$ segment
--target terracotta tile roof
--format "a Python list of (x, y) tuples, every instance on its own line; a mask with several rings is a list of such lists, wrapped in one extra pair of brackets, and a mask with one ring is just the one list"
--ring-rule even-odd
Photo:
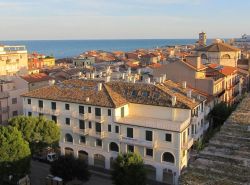
[(217, 64), (211, 64), (207, 66), (211, 68), (212, 68), (218, 71), (224, 75), (226, 76), (231, 75), (237, 73), (237, 69), (236, 67), (226, 66), (221, 66)]
[(202, 64), (200, 64), (200, 68), (199, 69), (190, 62), (188, 61), (180, 60), (180, 62), (183, 62), (185, 64), (189, 67), (195, 70), (202, 70), (206, 69), (206, 66)]
[[(168, 80), (161, 85), (159, 84), (156, 85), (143, 83), (131, 83), (115, 81), (111, 82), (104, 83), (103, 81), (91, 80), (67, 80), (60, 84), (43, 88), (29, 92), (23, 95), (25, 97), (30, 97), (40, 99), (45, 99), (59, 101), (78, 103), (86, 104), (105, 107), (119, 107), (130, 102), (131, 103), (160, 106), (172, 107), (172, 96), (177, 96), (177, 102), (174, 107), (178, 108), (191, 109), (196, 107), (199, 103), (205, 99), (197, 99), (197, 97), (194, 93), (191, 99), (186, 96), (186, 91), (178, 87), (178, 85)], [(98, 83), (102, 83), (102, 90), (98, 91), (97, 88)], [(197, 101), (193, 101), (194, 98)], [(87, 102), (87, 97), (89, 99)]]
[(20, 77), (29, 83), (32, 83), (39, 82), (52, 80), (53, 78), (44, 73), (37, 73), (39, 74), (34, 74), (22, 76)]
[(212, 52), (236, 52), (241, 50), (237, 48), (225, 43), (214, 43), (206, 47), (202, 48), (198, 48), (197, 51)]

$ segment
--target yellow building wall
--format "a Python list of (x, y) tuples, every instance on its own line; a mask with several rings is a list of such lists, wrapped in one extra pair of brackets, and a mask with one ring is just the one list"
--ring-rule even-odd
[(55, 66), (55, 58), (45, 58), (43, 59), (44, 63), (44, 66), (51, 67)]

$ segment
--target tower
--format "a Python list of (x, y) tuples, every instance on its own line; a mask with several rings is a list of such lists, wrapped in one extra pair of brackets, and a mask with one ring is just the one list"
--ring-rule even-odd
[(201, 32), (200, 34), (199, 32), (199, 46), (201, 47), (205, 47), (206, 45), (206, 43), (207, 37), (205, 32)]

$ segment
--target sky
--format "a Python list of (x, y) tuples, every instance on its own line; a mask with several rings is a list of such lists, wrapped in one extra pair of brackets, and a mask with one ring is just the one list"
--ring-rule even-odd
[(208, 38), (229, 38), (240, 37), (243, 33), (250, 34), (250, 25), (249, 21), (250, 13), (249, 9), (250, 5), (250, 0), (0, 0), (0, 40), (39, 40), (82, 39), (168, 39), (197, 38), (199, 32), (203, 31), (207, 33)]

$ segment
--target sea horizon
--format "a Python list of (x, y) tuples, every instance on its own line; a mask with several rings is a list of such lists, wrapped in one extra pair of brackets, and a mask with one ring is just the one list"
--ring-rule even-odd
[[(194, 44), (198, 39), (83, 39), (76, 40), (72, 39), (70, 40), (64, 39), (66, 40), (4, 40), (0, 41), (0, 44), (11, 45), (25, 45), (29, 53), (35, 52), (40, 53), (47, 55), (53, 55), (56, 59), (65, 58), (71, 58), (77, 56), (82, 53), (91, 50), (102, 50), (110, 52), (115, 51), (126, 51), (124, 52), (132, 51), (136, 49), (148, 49), (160, 47), (179, 45), (185, 45)], [(211, 42), (212, 38), (207, 41)]]

